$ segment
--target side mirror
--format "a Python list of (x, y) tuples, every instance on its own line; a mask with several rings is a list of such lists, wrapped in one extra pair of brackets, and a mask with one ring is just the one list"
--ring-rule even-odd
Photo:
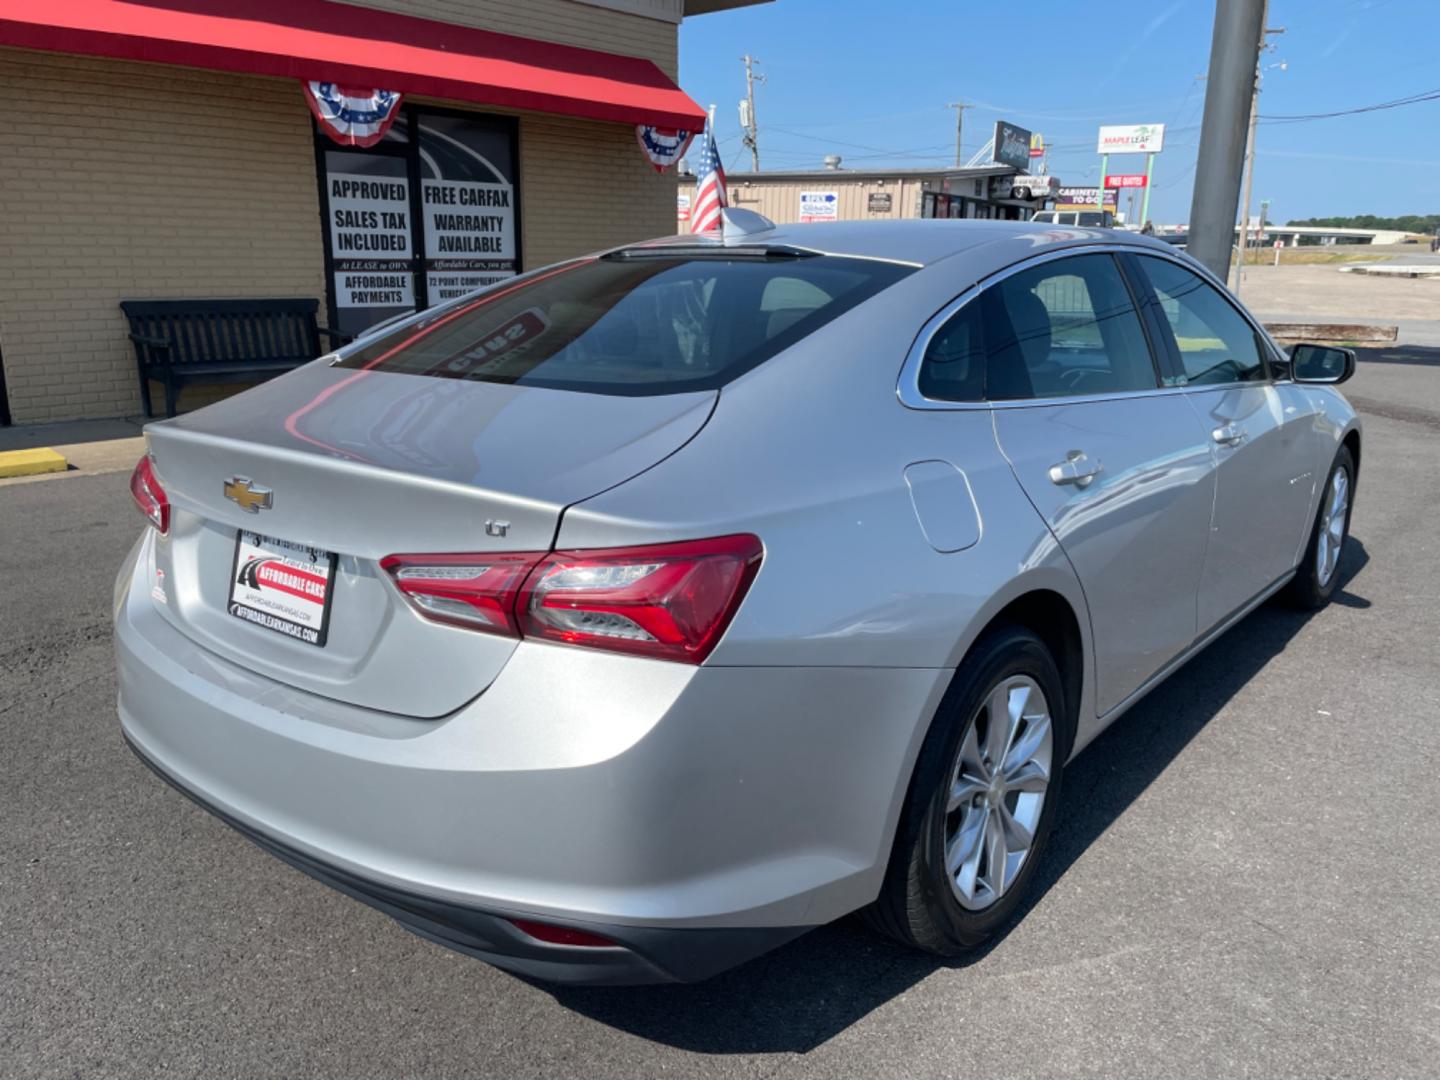
[(1298, 383), (1329, 384), (1343, 383), (1356, 372), (1356, 353), (1351, 349), (1302, 343), (1294, 346), (1290, 354), (1292, 377)]

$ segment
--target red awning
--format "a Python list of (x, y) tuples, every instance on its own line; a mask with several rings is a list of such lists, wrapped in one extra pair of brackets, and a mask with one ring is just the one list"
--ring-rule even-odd
[(0, 0), (0, 45), (381, 88), (490, 105), (617, 122), (696, 129), (704, 125), (705, 113), (650, 61), (318, 0)]

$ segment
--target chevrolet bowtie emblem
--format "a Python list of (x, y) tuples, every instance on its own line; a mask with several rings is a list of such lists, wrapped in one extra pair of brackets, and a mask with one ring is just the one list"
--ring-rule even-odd
[(237, 504), (246, 512), (254, 514), (263, 509), (271, 508), (273, 500), (273, 490), (256, 486), (248, 477), (235, 476), (226, 480), (223, 485), (223, 495)]

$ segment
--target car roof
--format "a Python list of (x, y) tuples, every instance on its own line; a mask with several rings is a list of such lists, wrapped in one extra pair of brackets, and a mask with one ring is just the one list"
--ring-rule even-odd
[(999, 267), (1051, 249), (1095, 243), (1121, 244), (1174, 252), (1172, 246), (1123, 230), (1013, 221), (956, 219), (904, 219), (883, 221), (796, 223), (722, 237), (711, 234), (666, 237), (617, 250), (708, 251), (726, 248), (790, 248), (830, 255), (877, 259), (924, 266), (968, 252)]

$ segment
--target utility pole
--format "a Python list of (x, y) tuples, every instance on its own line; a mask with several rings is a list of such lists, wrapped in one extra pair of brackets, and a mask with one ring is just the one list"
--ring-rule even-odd
[(1217, 0), (1201, 135), (1189, 223), (1187, 250), (1223, 281), (1228, 276), (1247, 131), (1254, 102), (1254, 87), (1264, 20), (1265, 0)]
[(741, 107), (741, 125), (745, 130), (742, 142), (751, 151), (753, 171), (760, 171), (760, 160), (758, 146), (758, 128), (756, 117), (754, 86), (756, 82), (765, 83), (765, 76), (755, 74), (752, 66), (760, 61), (747, 54), (743, 58), (746, 74), (747, 96)]
[(946, 107), (955, 109), (957, 113), (956, 124), (955, 164), (957, 168), (962, 167), (962, 154), (961, 145), (963, 114), (964, 110), (975, 107), (971, 104), (958, 102), (956, 103), (948, 103)]
[(1248, 130), (1245, 155), (1245, 176), (1243, 188), (1242, 211), (1237, 234), (1238, 257), (1236, 263), (1232, 292), (1238, 297), (1243, 279), (1244, 261), (1248, 249), (1249, 235), (1249, 215), (1253, 182), (1253, 167), (1256, 120), (1255, 110), (1258, 103), (1258, 92), (1256, 98), (1252, 102), (1252, 113)]
[[(1245, 257), (1248, 251), (1250, 232), (1250, 212), (1255, 162), (1255, 145), (1258, 117), (1258, 101), (1263, 78), (1259, 57), (1271, 47), (1264, 41), (1269, 35), (1285, 33), (1284, 27), (1272, 28), (1265, 27), (1262, 31), (1253, 86), (1250, 116), (1246, 147), (1243, 212), (1239, 227), (1239, 257), (1237, 261), (1233, 291), (1238, 297), (1243, 279)], [(1265, 15), (1268, 15), (1268, 0), (1265, 6)]]

